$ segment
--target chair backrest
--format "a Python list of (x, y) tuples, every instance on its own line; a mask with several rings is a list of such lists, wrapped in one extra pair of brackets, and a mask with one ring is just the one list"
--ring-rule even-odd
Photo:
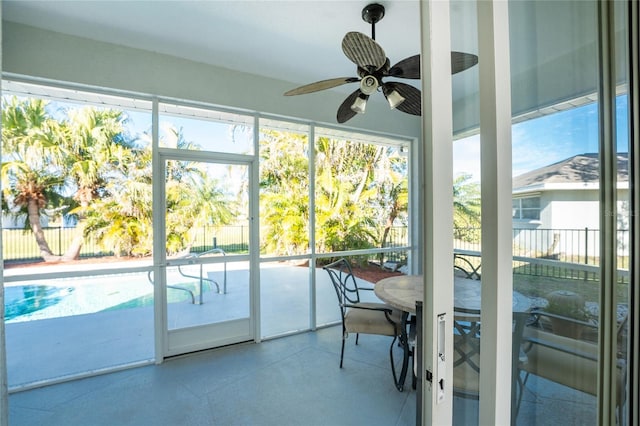
[[(479, 398), (480, 356), (481, 318), (481, 311), (476, 309), (454, 308), (453, 390), (455, 395), (467, 398)], [(529, 313), (514, 312), (513, 316), (512, 354), (512, 367), (511, 371), (513, 392), (516, 392), (517, 370), (523, 331)]]
[[(544, 317), (550, 317), (557, 318), (558, 316), (539, 311), (534, 313), (536, 321), (524, 329), (523, 348), (528, 360), (521, 365), (521, 369), (527, 372), (583, 392), (595, 395), (597, 391), (598, 354), (599, 354), (597, 342), (558, 334), (544, 328), (546, 322), (540, 320)], [(617, 395), (618, 403), (624, 400), (624, 380), (626, 365), (624, 359), (618, 359), (616, 380), (617, 384)], [(575, 321), (577, 326), (591, 328), (597, 331), (597, 326), (580, 321)], [(561, 318), (570, 323), (570, 318)], [(624, 325), (623, 321), (620, 328)]]
[(359, 289), (352, 271), (351, 265), (347, 259), (343, 258), (323, 267), (323, 269), (327, 271), (330, 277), (338, 298), (339, 303), (344, 315), (344, 305), (359, 303), (360, 301)]
[(453, 370), (453, 388), (454, 392), (457, 396), (477, 398), (479, 393), (480, 345), (480, 310), (470, 309), (454, 308)]

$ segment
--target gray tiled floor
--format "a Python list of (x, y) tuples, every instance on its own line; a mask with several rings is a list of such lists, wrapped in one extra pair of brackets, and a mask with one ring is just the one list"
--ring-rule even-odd
[[(357, 347), (352, 336), (346, 343), (344, 369), (338, 368), (340, 331), (338, 326), (262, 342), (258, 344), (241, 344), (178, 357), (159, 365), (152, 365), (11, 394), (10, 399), (10, 425), (84, 426), (119, 425), (189, 426), (194, 425), (332, 425), (415, 425), (416, 393), (408, 385), (402, 394), (393, 386), (388, 359), (388, 337), (363, 335)], [(574, 392), (543, 379), (531, 377), (525, 393), (517, 424), (524, 425), (570, 424), (575, 425), (595, 424), (595, 400), (592, 396)], [(454, 398), (454, 425), (477, 424), (477, 401)]]
[[(357, 347), (351, 337), (347, 343), (344, 368), (339, 370), (340, 326), (252, 344), (236, 345), (179, 357), (158, 365), (152, 365), (16, 393), (10, 396), (10, 425), (84, 425), (185, 425), (411, 425), (415, 424), (415, 393), (409, 387), (402, 394), (393, 387), (388, 358), (388, 337), (363, 335)], [(9, 377), (16, 384), (29, 383), (48, 377), (57, 377), (138, 360), (150, 359), (153, 355), (153, 325), (150, 307), (108, 312), (7, 325)], [(517, 425), (552, 424), (595, 424), (595, 398), (532, 376), (525, 391)], [(308, 299), (308, 287), (287, 284), (286, 291), (265, 291), (263, 297), (264, 331), (276, 333), (296, 326), (290, 319), (308, 317), (303, 310), (287, 317), (281, 305), (296, 306)], [(453, 419), (456, 425), (477, 424), (478, 401), (455, 399)], [(332, 289), (325, 283), (318, 286), (318, 316), (325, 321), (338, 319)], [(304, 282), (298, 274), (308, 274), (304, 268), (263, 270), (264, 276), (276, 272), (279, 284)], [(191, 310), (198, 307), (185, 302), (180, 307)], [(287, 298), (273, 296), (286, 294)]]
[(415, 393), (410, 389), (400, 393), (393, 386), (388, 359), (388, 338), (376, 336), (362, 336), (358, 346), (353, 345), (353, 338), (349, 339), (343, 369), (338, 369), (340, 327), (331, 328), (268, 341), (258, 344), (245, 344), (207, 351), (170, 360), (160, 365), (143, 367), (12, 394), (10, 398), (10, 425), (173, 425), (415, 425)]

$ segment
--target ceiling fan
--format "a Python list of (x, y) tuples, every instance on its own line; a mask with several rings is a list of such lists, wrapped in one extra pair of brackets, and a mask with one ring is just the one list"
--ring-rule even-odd
[[(421, 94), (419, 90), (409, 84), (393, 81), (383, 82), (383, 78), (390, 77), (413, 79), (420, 79), (420, 54), (403, 59), (392, 67), (383, 49), (375, 40), (375, 24), (383, 18), (385, 13), (385, 7), (376, 3), (365, 6), (362, 12), (362, 19), (372, 26), (372, 38), (360, 32), (347, 32), (342, 41), (342, 49), (347, 58), (357, 65), (357, 77), (347, 77), (328, 79), (304, 85), (286, 92), (285, 96), (301, 95), (332, 88), (345, 84), (359, 82), (361, 86), (348, 96), (338, 109), (337, 114), (337, 121), (342, 124), (359, 113), (364, 113), (369, 96), (377, 91), (382, 91), (390, 106), (408, 114), (421, 116)], [(477, 64), (479, 58), (473, 54), (451, 51), (452, 75), (463, 71)]]

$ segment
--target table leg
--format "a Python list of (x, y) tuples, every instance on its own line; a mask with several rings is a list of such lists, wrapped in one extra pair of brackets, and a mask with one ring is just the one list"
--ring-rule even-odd
[(403, 360), (401, 372), (398, 380), (397, 387), (399, 391), (403, 391), (404, 384), (408, 370), (408, 367), (410, 355), (410, 349), (407, 334), (407, 328), (409, 312), (403, 312), (401, 324), (400, 343), (403, 349)]

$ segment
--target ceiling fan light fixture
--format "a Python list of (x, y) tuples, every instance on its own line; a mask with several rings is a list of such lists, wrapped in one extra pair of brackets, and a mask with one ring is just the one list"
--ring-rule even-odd
[(356, 98), (351, 106), (351, 110), (355, 112), (360, 114), (364, 114), (365, 112), (367, 99), (364, 97), (360, 96), (356, 97)]
[(394, 89), (389, 93), (385, 94), (388, 102), (391, 109), (394, 109), (404, 102), (406, 100), (398, 91)]

